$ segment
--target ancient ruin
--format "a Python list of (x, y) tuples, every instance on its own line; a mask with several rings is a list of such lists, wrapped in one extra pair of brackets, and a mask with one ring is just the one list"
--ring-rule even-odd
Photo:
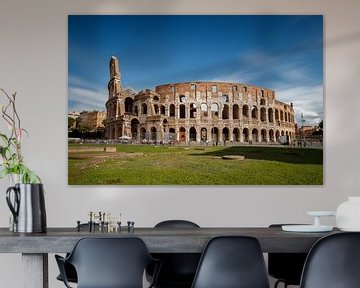
[(294, 105), (276, 100), (275, 91), (270, 89), (245, 84), (221, 82), (189, 82), (173, 83), (156, 86), (155, 91), (148, 89), (137, 93), (124, 89), (121, 83), (121, 76), (118, 59), (113, 56), (110, 60), (110, 79), (108, 85), (109, 96), (106, 103), (107, 115), (105, 131), (106, 138), (115, 140), (130, 141), (134, 143), (182, 143), (195, 144), (210, 143), (216, 145), (220, 144), (253, 143), (277, 143), (281, 136), (290, 142), (295, 136)]

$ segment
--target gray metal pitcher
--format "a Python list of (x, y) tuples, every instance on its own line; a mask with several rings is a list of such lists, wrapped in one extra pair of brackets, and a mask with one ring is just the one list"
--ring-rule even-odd
[[(45, 203), (44, 193), (42, 184), (15, 184), (15, 186), (8, 188), (6, 192), (6, 200), (9, 207), (12, 213), (14, 218), (13, 225), (13, 232), (30, 233), (43, 233), (47, 232)], [(11, 197), (12, 192), (15, 194)]]

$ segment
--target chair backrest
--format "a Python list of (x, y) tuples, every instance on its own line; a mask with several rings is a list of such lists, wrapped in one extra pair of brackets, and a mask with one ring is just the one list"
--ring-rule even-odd
[(310, 251), (307, 260), (306, 260), (300, 287), (305, 288), (356, 288), (360, 287), (360, 232), (350, 232), (348, 233), (343, 233), (333, 234), (322, 238), (316, 242)]
[[(284, 282), (289, 285), (299, 285), (300, 283), (301, 276), (306, 258), (308, 253), (268, 253), (268, 271), (269, 275)], [(281, 228), (282, 225), (291, 225), (289, 224), (271, 224), (268, 228)]]
[[(193, 281), (194, 276), (200, 259), (201, 253), (162, 253), (160, 254), (155, 254), (155, 257), (162, 260), (162, 267), (158, 276), (157, 283), (156, 287), (190, 287)], [(168, 220), (157, 223), (154, 228), (168, 228), (172, 229), (181, 228), (200, 228), (200, 226), (193, 222), (186, 220)], [(153, 272), (149, 271), (149, 275)]]
[(200, 226), (193, 222), (186, 220), (166, 220), (156, 224), (154, 227), (157, 228), (200, 228)]
[(268, 288), (269, 284), (265, 264), (260, 245), (256, 238), (244, 236), (221, 236), (210, 239), (202, 255), (195, 277), (192, 288)]
[(82, 238), (77, 243), (67, 260), (70, 263), (75, 267), (78, 279), (78, 288), (86, 287), (119, 288), (143, 288), (143, 274), (145, 269), (153, 260), (149, 253), (145, 244), (141, 239), (135, 238)]

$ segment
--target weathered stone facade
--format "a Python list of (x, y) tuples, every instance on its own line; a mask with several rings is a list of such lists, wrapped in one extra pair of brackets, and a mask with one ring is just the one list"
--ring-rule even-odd
[(148, 89), (135, 94), (123, 89), (121, 85), (121, 77), (118, 60), (113, 56), (110, 61), (110, 80), (108, 85), (109, 97), (106, 103), (107, 117), (105, 134), (108, 139), (119, 139), (130, 138), (137, 143), (152, 142), (162, 142), (174, 141), (188, 143), (221, 143), (228, 142), (235, 143), (254, 142), (275, 143), (282, 136), (287, 136), (290, 141), (295, 135), (294, 111), (293, 106), (276, 100), (275, 90), (237, 83), (215, 82), (192, 82), (174, 83), (157, 86), (154, 91)]

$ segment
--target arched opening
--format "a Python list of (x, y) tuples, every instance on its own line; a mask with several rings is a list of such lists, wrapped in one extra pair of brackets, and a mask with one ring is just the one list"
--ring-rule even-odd
[(248, 128), (244, 128), (243, 131), (243, 141), (245, 142), (249, 142), (249, 132)]
[(244, 105), (242, 111), (243, 109), (243, 116), (245, 117), (249, 117), (249, 109), (248, 105)]
[(197, 113), (195, 112), (197, 112), (197, 108), (195, 103), (191, 103), (190, 106), (190, 118), (196, 118)]
[(215, 127), (211, 129), (212, 141), (215, 145), (215, 143), (218, 144), (219, 138), (219, 131), (217, 127)]
[(166, 119), (164, 119), (162, 123), (163, 127), (163, 131), (166, 132), (166, 128), (168, 124), (168, 120)]
[(261, 99), (260, 101), (260, 105), (265, 105), (265, 99)]
[(255, 106), (253, 106), (252, 113), (251, 111), (252, 117), (253, 119), (257, 119), (258, 117), (258, 108)]
[(258, 130), (254, 128), (252, 131), (252, 141), (255, 142), (259, 142), (258, 131)]
[(166, 106), (162, 105), (160, 107), (160, 113), (161, 115), (165, 115), (166, 112), (165, 107)]
[(208, 108), (207, 104), (203, 103), (201, 105), (201, 116), (203, 117), (207, 117), (208, 115)]
[(218, 118), (219, 114), (219, 109), (218, 104), (214, 103), (211, 106), (211, 117), (214, 118)]
[(169, 128), (169, 133), (171, 133), (175, 134), (176, 132), (175, 133), (175, 128)]
[(283, 111), (280, 111), (280, 120), (283, 121), (284, 120)]
[(229, 102), (229, 98), (228, 95), (223, 95), (221, 99), (222, 99), (222, 103), (226, 103)]
[(185, 103), (186, 101), (186, 96), (182, 95), (179, 96), (179, 100), (181, 103)]
[(140, 139), (142, 142), (145, 138), (146, 140), (146, 129), (144, 128), (140, 128)]
[(147, 106), (144, 102), (141, 107), (142, 113), (143, 115), (147, 115)]
[(229, 107), (228, 105), (224, 105), (222, 113), (222, 119), (229, 119)]
[(270, 123), (273, 123), (274, 121), (273, 109), (271, 108), (269, 108), (268, 111), (268, 118)]
[(227, 141), (229, 141), (230, 140), (229, 129), (226, 127), (222, 129), (222, 138), (224, 142)]
[(279, 112), (276, 108), (275, 110), (275, 120), (278, 121), (279, 119)]
[(159, 106), (156, 104), (154, 104), (154, 111), (155, 115), (158, 115), (159, 113)]
[(288, 114), (285, 112), (284, 114), (285, 122), (289, 121), (288, 120)]
[(273, 143), (275, 139), (274, 138), (274, 132), (271, 128), (269, 131), (269, 141)]
[(240, 142), (240, 132), (239, 128), (234, 128), (233, 131), (233, 141), (236, 142)]
[(139, 120), (137, 119), (132, 119), (131, 122), (131, 130), (132, 138), (133, 140), (137, 140), (138, 134), (138, 128), (140, 124)]
[(184, 103), (183, 105), (182, 103), (179, 107), (180, 112), (179, 114), (179, 118), (185, 118), (186, 116), (186, 111)]
[(159, 102), (159, 97), (158, 96), (154, 96), (153, 99), (153, 100), (157, 102), (158, 100)]
[(262, 122), (266, 122), (266, 109), (263, 107), (261, 107), (260, 112), (260, 118)]
[(234, 106), (233, 104), (233, 119), (239, 119), (239, 107), (236, 103)]
[(180, 127), (179, 130), (179, 142), (186, 142), (186, 129), (184, 127)]
[(206, 140), (207, 142), (207, 129), (203, 127), (202, 129), (201, 127), (201, 141), (205, 142)]
[(133, 111), (133, 99), (129, 97), (126, 97), (125, 100), (125, 113), (132, 113)]
[(189, 131), (189, 137), (190, 141), (196, 141), (196, 129), (193, 127), (191, 127)]
[(157, 129), (155, 127), (151, 127), (151, 140), (155, 142), (157, 141)]
[(170, 105), (170, 110), (169, 117), (175, 117), (175, 105), (173, 104)]
[(278, 141), (279, 141), (280, 134), (279, 130), (276, 130), (275, 135), (275, 140)]
[(267, 142), (267, 133), (265, 129), (262, 129), (261, 132), (261, 142)]
[(281, 132), (281, 136), (285, 136), (283, 129)]

